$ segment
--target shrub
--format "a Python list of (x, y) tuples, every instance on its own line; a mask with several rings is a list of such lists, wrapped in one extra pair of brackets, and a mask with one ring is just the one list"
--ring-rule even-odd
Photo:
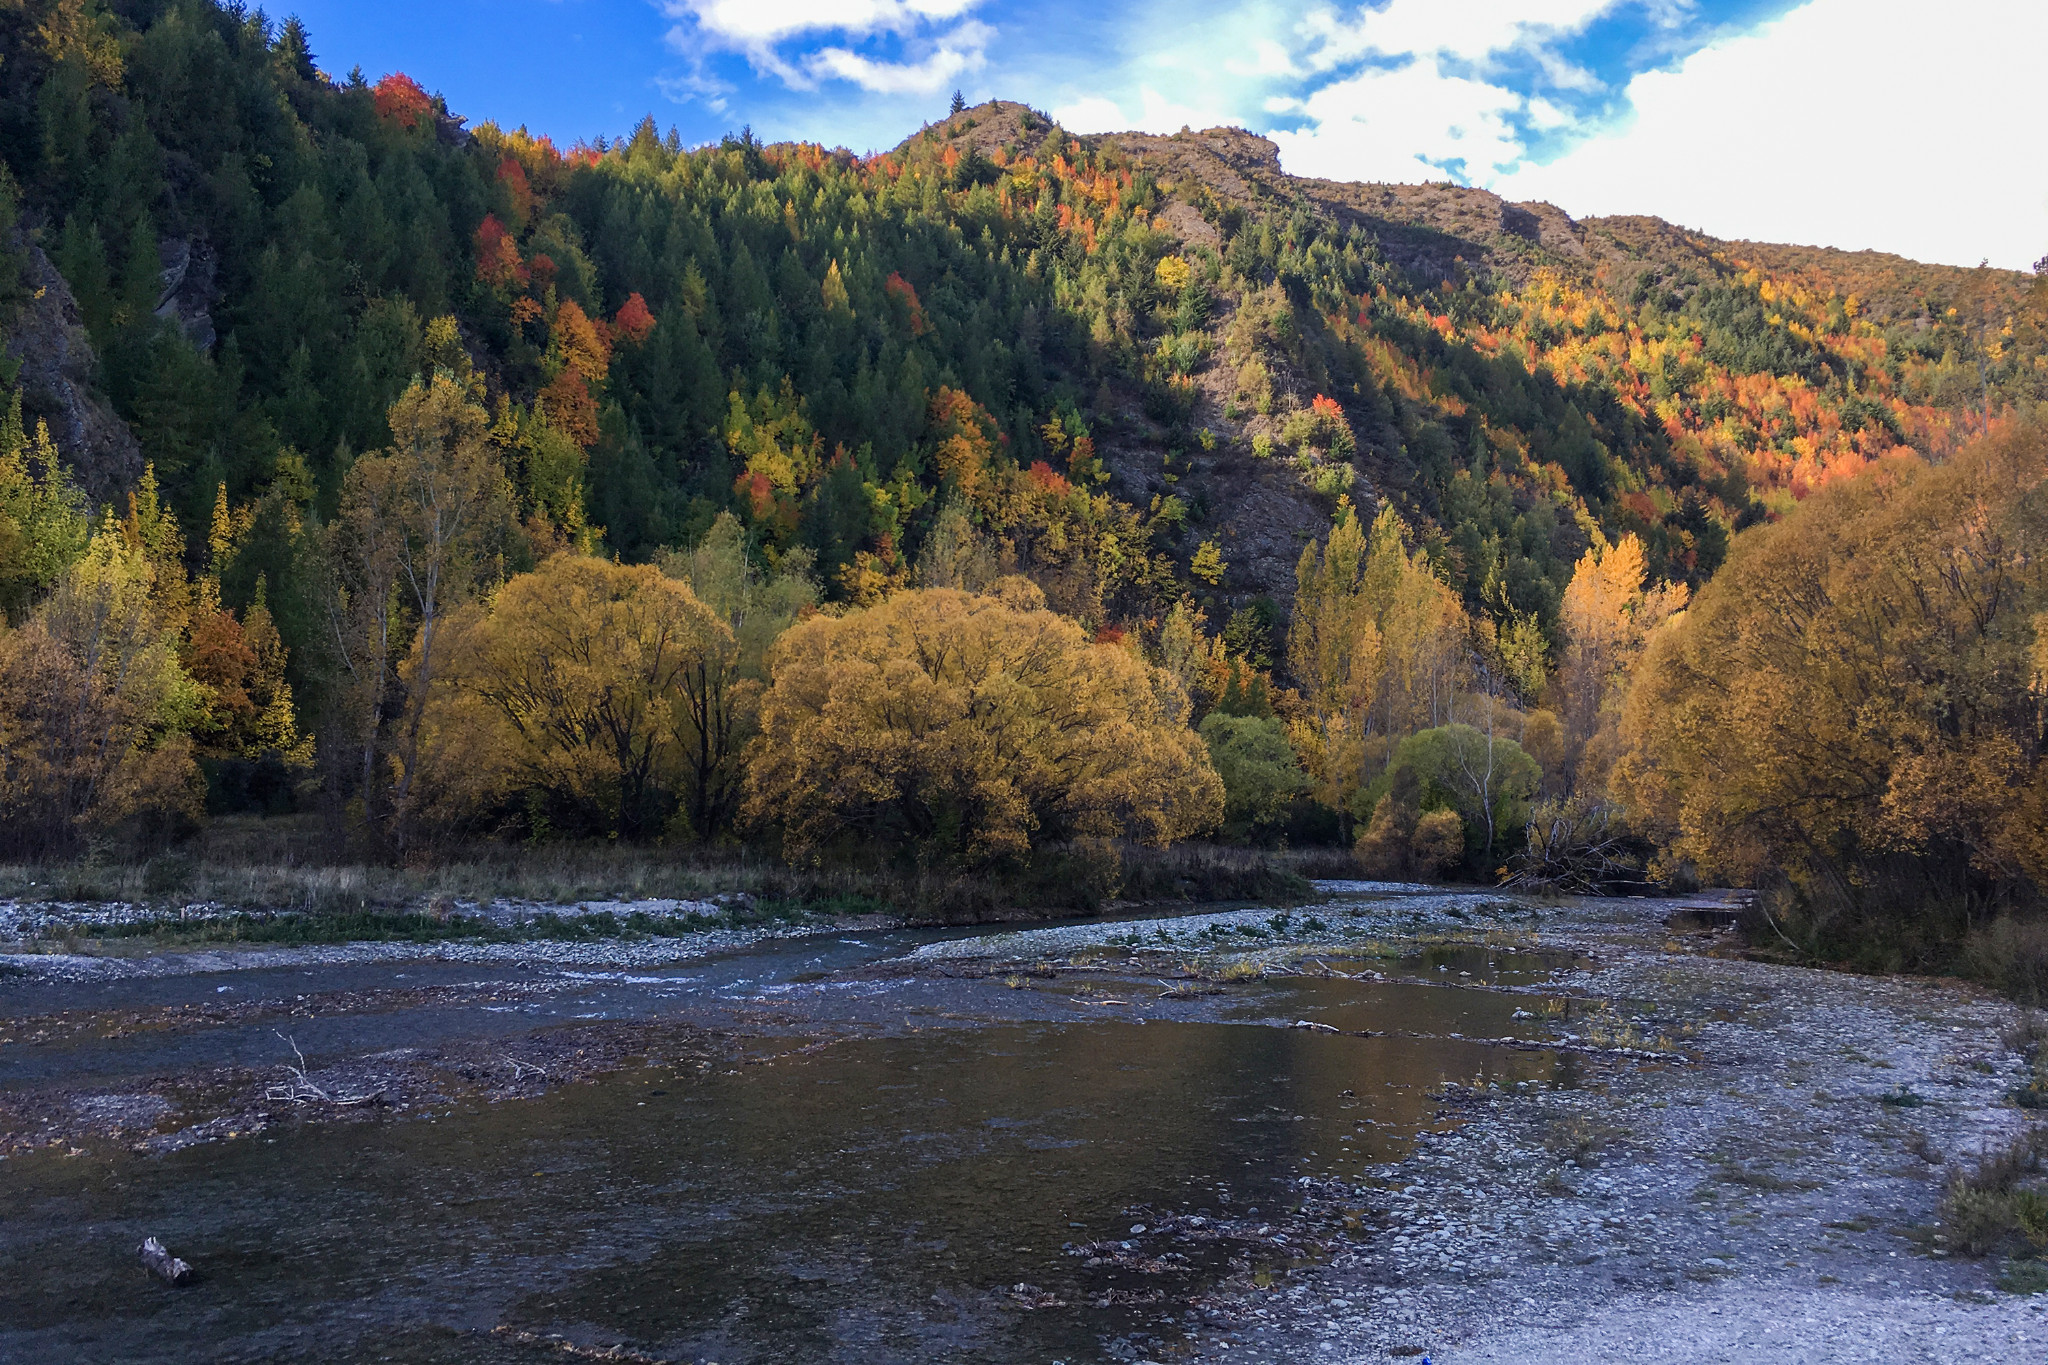
[(1971, 1171), (1953, 1178), (1941, 1204), (1940, 1219), (1951, 1246), (1964, 1254), (1978, 1257), (1998, 1252), (2048, 1252), (2048, 1193), (2038, 1187), (2043, 1158), (2048, 1155), (2048, 1128), (2035, 1127), (2004, 1150), (1988, 1155)]
[(1225, 792), (1223, 818), (1226, 826), (1241, 838), (1284, 819), (1292, 801), (1310, 786), (1280, 720), (1270, 717), (1228, 715), (1217, 711), (1204, 718), (1199, 730)]
[(921, 860), (978, 865), (1019, 857), (1044, 842), (1122, 836), (1159, 844), (1208, 830), (1222, 815), (1224, 789), (1200, 740), (1187, 725), (1188, 700), (1172, 677), (1118, 644), (1093, 644), (1078, 623), (1045, 610), (1043, 594), (1025, 579), (1002, 579), (991, 596), (937, 588), (903, 592), (867, 609), (800, 622), (779, 641), (747, 784), (747, 809), (753, 820), (781, 829), (788, 853), (815, 853), (842, 840), (914, 851)]

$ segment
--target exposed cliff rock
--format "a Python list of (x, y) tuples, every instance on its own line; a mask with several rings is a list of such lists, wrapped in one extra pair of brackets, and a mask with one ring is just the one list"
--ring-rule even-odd
[(96, 501), (110, 501), (141, 474), (142, 452), (132, 432), (94, 387), (98, 364), (75, 299), (65, 280), (39, 246), (29, 243), (23, 270), (27, 296), (0, 344), (7, 358), (18, 365), (25, 421), (44, 420), (82, 487)]
[(217, 337), (209, 309), (216, 298), (215, 279), (216, 257), (207, 242), (168, 238), (159, 248), (162, 265), (161, 294), (154, 313), (158, 318), (176, 323), (189, 341), (202, 351), (210, 352)]

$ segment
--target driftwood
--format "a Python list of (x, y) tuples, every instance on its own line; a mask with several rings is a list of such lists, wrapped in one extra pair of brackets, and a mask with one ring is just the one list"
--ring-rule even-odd
[(1525, 846), (1510, 859), (1510, 875), (1502, 884), (1505, 889), (1579, 895), (1601, 895), (1625, 888), (1644, 888), (1645, 881), (1638, 840), (1627, 827), (1616, 808), (1576, 796), (1565, 802), (1547, 801), (1536, 806), (1525, 829)]
[(266, 1087), (265, 1097), (268, 1102), (300, 1104), (319, 1102), (346, 1107), (374, 1102), (383, 1094), (382, 1090), (352, 1095), (332, 1093), (314, 1084), (308, 1076), (304, 1057), (293, 1038), (277, 1033), (293, 1050), (298, 1059), (298, 1066), (285, 1065), (287, 1080)]
[(152, 1236), (145, 1239), (140, 1248), (140, 1258), (145, 1267), (169, 1284), (175, 1286), (185, 1286), (192, 1282), (193, 1274), (192, 1268), (186, 1261), (171, 1254), (158, 1239)]

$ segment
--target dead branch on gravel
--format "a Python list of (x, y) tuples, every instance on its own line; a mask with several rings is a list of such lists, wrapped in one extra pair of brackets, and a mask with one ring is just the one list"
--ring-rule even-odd
[(1504, 888), (1537, 893), (1597, 895), (1621, 886), (1640, 886), (1644, 879), (1639, 840), (1627, 827), (1618, 809), (1606, 802), (1574, 797), (1568, 800), (1539, 802), (1526, 825), (1524, 848), (1509, 860), (1510, 875), (1502, 884)]
[(372, 1102), (382, 1096), (382, 1090), (351, 1095), (332, 1093), (313, 1083), (308, 1076), (305, 1059), (294, 1039), (274, 1030), (277, 1036), (291, 1047), (298, 1060), (298, 1065), (285, 1064), (286, 1080), (266, 1087), (265, 1098), (269, 1102), (295, 1104), (324, 1103), (344, 1107), (356, 1106)]

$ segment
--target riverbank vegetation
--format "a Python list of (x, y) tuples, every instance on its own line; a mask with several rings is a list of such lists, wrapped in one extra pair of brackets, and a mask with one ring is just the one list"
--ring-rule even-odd
[[(1810, 959), (1981, 974), (2020, 994), (2048, 992), (2042, 427), (2048, 294), (2036, 276), (1873, 266), (1655, 233), (1594, 269), (1520, 243), (1490, 264), (1417, 265), (1409, 238), (1167, 170), (1118, 138), (1076, 138), (1020, 105), (963, 110), (880, 155), (735, 137), (694, 149), (654, 128), (583, 147), (460, 119), (410, 77), (321, 74), (302, 26), (204, 0), (33, 0), (0, 13), (0, 286), (12, 394), (0, 428), (0, 851), (30, 880), (288, 905), (330, 876), (399, 911), (451, 894), (872, 896), (952, 915), (1089, 907), (1120, 896), (1287, 896), (1304, 866), (1588, 893), (1727, 880), (1764, 887), (1757, 938)], [(1253, 534), (1193, 479), (1202, 461), (1279, 468), (1305, 516), (1263, 592), (1242, 575)], [(291, 869), (252, 847), (240, 890), (218, 834), (265, 820), (294, 831)]]

